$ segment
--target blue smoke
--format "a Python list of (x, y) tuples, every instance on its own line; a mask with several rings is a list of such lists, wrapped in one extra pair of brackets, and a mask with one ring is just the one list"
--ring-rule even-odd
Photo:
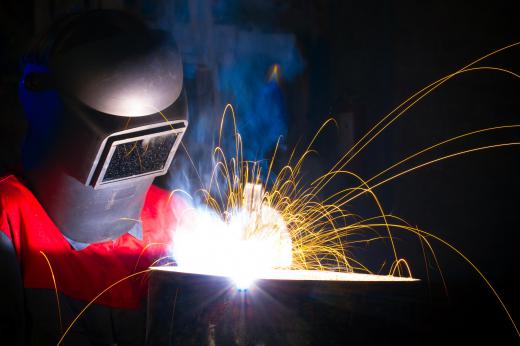
[[(209, 167), (204, 165), (209, 161), (203, 152), (210, 152), (216, 143), (220, 118), (226, 104), (231, 103), (236, 112), (237, 128), (242, 137), (244, 159), (266, 163), (280, 137), (286, 137), (288, 129), (288, 117), (283, 85), (299, 74), (305, 65), (297, 47), (294, 34), (265, 30), (265, 23), (248, 22), (246, 26), (239, 17), (241, 7), (246, 5), (234, 0), (218, 1), (198, 0), (194, 2), (176, 2), (174, 7), (165, 12), (165, 18), (160, 26), (164, 29), (170, 30), (177, 41), (184, 63), (184, 78), (190, 106), (190, 122), (184, 141), (189, 150), (198, 171), (202, 174), (207, 174)], [(224, 130), (223, 145), (227, 151), (234, 151), (234, 141), (230, 116)], [(273, 4), (269, 1), (254, 3), (265, 12), (273, 11)], [(186, 171), (186, 166), (178, 162), (185, 159), (179, 157), (172, 168)], [(278, 65), (279, 78), (270, 75), (274, 64)], [(191, 176), (187, 176), (179, 183), (185, 186), (189, 183)], [(173, 174), (172, 178), (178, 180), (180, 174)]]
[(256, 56), (252, 55), (243, 58), (240, 64), (229, 66), (220, 70), (219, 92), (227, 97), (236, 110), (238, 130), (242, 136), (243, 142), (244, 157), (249, 160), (264, 160), (273, 148), (279, 137), (286, 135), (288, 130), (287, 117), (287, 109), (282, 88), (275, 78), (268, 78), (268, 72), (276, 62), (263, 56)]

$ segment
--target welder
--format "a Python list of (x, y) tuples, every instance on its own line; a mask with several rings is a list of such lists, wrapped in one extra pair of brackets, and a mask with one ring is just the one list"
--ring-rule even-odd
[[(38, 42), (23, 61), (23, 72), (19, 87), (19, 95), (28, 126), (23, 151), (23, 174), (0, 176), (0, 344), (55, 345), (73, 320), (89, 302), (110, 285), (130, 275), (144, 270), (157, 261), (165, 261), (179, 203), (166, 191), (152, 184), (155, 177), (166, 174), (188, 124), (181, 60), (172, 38), (165, 32), (152, 29), (133, 16), (119, 11), (99, 10), (70, 15), (58, 20)], [(98, 297), (72, 327), (63, 340), (65, 345), (142, 345), (146, 336), (145, 300), (146, 292), (146, 276), (138, 274), (117, 284)]]

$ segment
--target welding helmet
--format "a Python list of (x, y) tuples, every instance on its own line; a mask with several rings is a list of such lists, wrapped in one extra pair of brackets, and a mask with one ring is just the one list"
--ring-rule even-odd
[[(24, 61), (19, 93), (28, 124), (28, 130), (23, 151), (24, 165), (37, 196), (64, 234), (72, 240), (87, 243), (113, 238), (121, 234), (127, 227), (116, 223), (113, 218), (138, 218), (146, 191), (155, 177), (166, 173), (187, 127), (187, 103), (182, 81), (183, 77), (181, 59), (172, 37), (166, 32), (151, 29), (136, 17), (120, 11), (98, 10), (68, 16), (56, 22), (34, 47)], [(109, 220), (105, 231), (94, 231), (88, 221), (93, 218)]]

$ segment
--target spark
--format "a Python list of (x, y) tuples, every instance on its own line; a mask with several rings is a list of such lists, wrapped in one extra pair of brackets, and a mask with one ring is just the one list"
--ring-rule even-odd
[[(486, 58), (519, 44), (519, 42), (490, 53), (431, 83), (407, 99), (379, 121), (324, 174), (309, 184), (305, 184), (302, 177), (302, 169), (307, 158), (314, 153), (313, 144), (326, 127), (336, 123), (333, 119), (327, 120), (318, 130), (299, 158), (294, 147), (287, 163), (276, 172), (272, 171), (279, 163), (277, 156), (279, 145), (278, 140), (265, 175), (261, 163), (244, 159), (241, 136), (237, 128), (236, 114), (231, 104), (226, 105), (220, 123), (218, 144), (213, 151), (213, 168), (208, 182), (201, 183), (202, 188), (198, 191), (203, 201), (202, 205), (196, 205), (184, 212), (175, 229), (172, 252), (180, 270), (229, 276), (240, 289), (248, 288), (254, 281), (271, 273), (291, 273), (296, 276), (307, 271), (371, 275), (378, 279), (372, 270), (355, 258), (352, 251), (357, 243), (385, 242), (389, 245), (391, 259), (385, 277), (392, 279), (413, 279), (411, 267), (407, 260), (399, 256), (394, 231), (405, 229), (418, 237), (426, 261), (425, 249), (430, 251), (437, 266), (438, 261), (429, 240), (434, 239), (449, 247), (469, 263), (487, 284), (502, 306), (519, 336), (518, 329), (504, 303), (492, 285), (464, 254), (444, 240), (409, 225), (402, 219), (386, 213), (374, 190), (379, 187), (404, 175), (445, 160), (481, 151), (518, 146), (520, 142), (514, 141), (472, 148), (441, 156), (395, 173), (395, 170), (405, 163), (443, 145), (478, 134), (520, 127), (516, 124), (484, 128), (450, 138), (421, 150), (398, 162), (367, 180), (346, 168), (351, 161), (393, 123), (427, 96), (453, 78), (465, 73), (487, 71), (502, 73), (520, 79), (520, 75), (503, 67), (475, 65)], [(378, 215), (361, 218), (348, 210), (351, 203), (365, 196), (371, 197)], [(334, 178), (345, 174), (358, 181), (358, 185), (337, 191), (320, 200), (319, 195)], [(229, 156), (222, 144), (223, 129), (228, 116), (232, 119), (234, 145)], [(382, 228), (386, 231), (385, 237), (379, 233)], [(375, 218), (383, 222), (374, 224)], [(272, 74), (278, 72), (274, 65)], [(382, 176), (391, 172), (390, 178)]]
[[(363, 222), (358, 222), (355, 215), (343, 209), (341, 204), (320, 202), (312, 188), (303, 186), (300, 174), (305, 159), (312, 151), (311, 144), (294, 165), (289, 163), (278, 172), (272, 183), (269, 183), (278, 149), (278, 142), (270, 162), (266, 178), (262, 180), (262, 169), (260, 163), (243, 160), (242, 139), (236, 128), (235, 114), (232, 105), (227, 105), (222, 116), (219, 143), (221, 143), (223, 124), (228, 114), (232, 116), (235, 141), (234, 156), (227, 158), (224, 149), (219, 145), (213, 151), (214, 166), (208, 186), (199, 190), (204, 201), (203, 205), (186, 209), (179, 219), (175, 229), (172, 251), (179, 267), (194, 272), (210, 272), (226, 274), (242, 288), (273, 269), (308, 270), (330, 270), (351, 273), (357, 270), (371, 275), (372, 271), (348, 254), (349, 246), (361, 242), (367, 243), (384, 238), (378, 235), (362, 238), (366, 228)], [(389, 227), (388, 237), (391, 241), (395, 259), (388, 274), (390, 276), (406, 273), (411, 277), (411, 270), (405, 259), (398, 258)], [(377, 197), (363, 179), (354, 173), (348, 172), (365, 186), (359, 190), (371, 195), (382, 218), (386, 221), (387, 216)]]
[(63, 342), (65, 337), (68, 333), (72, 327), (91, 305), (95, 303), (99, 298), (109, 291), (114, 287), (125, 281), (130, 279), (144, 274), (150, 272), (150, 269), (146, 269), (126, 276), (121, 279), (116, 281), (110, 285), (93, 298), (89, 303), (84, 306), (76, 316), (69, 324), (65, 331), (57, 342), (57, 346), (61, 345)]
[[(208, 182), (204, 181), (186, 147), (180, 142), (200, 181), (201, 188), (197, 191), (203, 201), (202, 205), (196, 204), (197, 199), (185, 190), (173, 190), (170, 196), (179, 192), (189, 197), (187, 201), (193, 206), (184, 210), (176, 226), (172, 251), (177, 267), (160, 266), (161, 270), (224, 276), (232, 280), (238, 289), (246, 290), (257, 280), (266, 280), (409, 281), (414, 280), (410, 264), (399, 256), (394, 233), (404, 231), (418, 237), (421, 248), (429, 250), (445, 283), (430, 239), (440, 242), (463, 258), (479, 275), (497, 299), (514, 328), (516, 335), (520, 336), (517, 326), (505, 303), (488, 279), (468, 257), (448, 241), (411, 225), (401, 218), (385, 212), (374, 190), (379, 187), (404, 175), (444, 160), (482, 151), (519, 146), (520, 142), (513, 141), (472, 148), (445, 155), (397, 172), (393, 171), (407, 162), (443, 145), (479, 134), (520, 127), (516, 124), (484, 128), (450, 138), (428, 147), (409, 156), (370, 178), (366, 179), (346, 169), (349, 163), (385, 130), (424, 98), (453, 78), (468, 72), (489, 71), (503, 73), (518, 79), (519, 74), (501, 67), (475, 65), (490, 57), (520, 44), (517, 42), (496, 50), (429, 84), (411, 96), (380, 120), (324, 174), (310, 184), (305, 184), (302, 177), (302, 169), (307, 158), (314, 153), (313, 144), (325, 127), (336, 123), (333, 119), (327, 120), (316, 133), (304, 151), (298, 158), (295, 147), (286, 163), (277, 172), (279, 140), (276, 145), (265, 175), (260, 162), (245, 161), (242, 150), (242, 138), (237, 129), (234, 108), (229, 104), (225, 107), (221, 119), (218, 144), (213, 151), (213, 168)], [(355, 258), (352, 251), (357, 244), (370, 244), (376, 242), (390, 244), (389, 257), (376, 273)], [(359, 182), (355, 186), (343, 189), (321, 199), (318, 195), (336, 176), (347, 175)], [(348, 210), (351, 203), (362, 197), (371, 197), (378, 214), (362, 217)], [(155, 269), (154, 263), (149, 269), (131, 274), (115, 282), (97, 295), (76, 317), (65, 330), (58, 344), (62, 343), (70, 328), (97, 299), (119, 283)], [(224, 124), (228, 116), (232, 117), (234, 143), (233, 154), (229, 158), (222, 144)], [(274, 65), (270, 77), (279, 77), (278, 65)], [(386, 273), (380, 274), (388, 260), (389, 266)], [(158, 111), (168, 124), (168, 117)], [(382, 177), (391, 171), (390, 177)]]
[(279, 82), (279, 78), (280, 72), (279, 73), (280, 68), (278, 64), (273, 64), (270, 69), (269, 77), (268, 80), (270, 81), (274, 81), (277, 83)]
[(63, 325), (61, 313), (61, 308), (59, 296), (59, 293), (56, 281), (53, 268), (46, 254), (42, 251), (40, 251), (40, 253), (45, 259), (50, 271), (53, 283), (56, 299), (57, 307), (57, 311), (59, 322), (60, 328), (60, 332), (63, 333)]

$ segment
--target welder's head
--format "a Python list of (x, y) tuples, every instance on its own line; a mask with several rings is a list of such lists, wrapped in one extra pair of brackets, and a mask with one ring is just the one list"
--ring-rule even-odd
[(72, 15), (56, 22), (24, 61), (24, 69), (19, 92), (28, 124), (28, 131), (23, 151), (25, 173), (32, 191), (63, 234), (79, 249), (91, 243), (116, 238), (126, 232), (139, 234), (140, 224), (139, 219), (148, 189), (155, 177), (166, 173), (187, 125), (187, 105), (182, 83), (183, 77), (181, 59), (171, 37), (166, 33), (151, 29), (135, 17), (119, 11), (99, 10)]
[(42, 165), (55, 165), (85, 185), (97, 189), (149, 178), (166, 173), (178, 145), (187, 126), (187, 107), (182, 82), (183, 77), (181, 59), (171, 37), (164, 32), (150, 29), (139, 19), (120, 11), (100, 10), (72, 15), (59, 20), (39, 42), (25, 59), (22, 79), (20, 85), (20, 98), (29, 124), (24, 151), (24, 163), (26, 170), (36, 169)]

